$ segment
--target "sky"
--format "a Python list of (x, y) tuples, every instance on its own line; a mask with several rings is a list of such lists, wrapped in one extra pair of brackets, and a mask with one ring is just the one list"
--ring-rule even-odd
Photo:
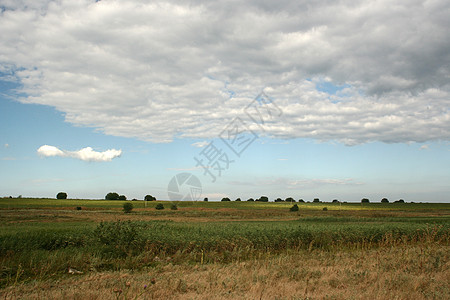
[(377, 203), (383, 198), (419, 202), (450, 202), (450, 3), (446, 1), (219, 1), (96, 1), (0, 0), (0, 196), (53, 197), (63, 190), (71, 198), (102, 199), (110, 191), (138, 199), (150, 194), (163, 201), (174, 198), (219, 200), (223, 197), (247, 199), (266, 195), (271, 199), (291, 197), (311, 201), (315, 198), (355, 202), (365, 198)]

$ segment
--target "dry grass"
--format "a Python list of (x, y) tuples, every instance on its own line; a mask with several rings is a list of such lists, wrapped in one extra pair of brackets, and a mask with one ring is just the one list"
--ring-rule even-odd
[[(425, 242), (420, 244), (406, 244), (393, 247), (387, 246), (370, 250), (338, 251), (301, 251), (275, 255), (265, 254), (263, 258), (229, 264), (187, 265), (173, 265), (167, 262), (155, 268), (140, 272), (129, 271), (85, 274), (78, 276), (67, 276), (56, 281), (37, 282), (8, 287), (0, 292), (1, 299), (176, 299), (450, 299), (450, 272), (450, 250), (448, 246)], [(156, 284), (151, 283), (153, 277)], [(149, 286), (144, 290), (144, 284)]]

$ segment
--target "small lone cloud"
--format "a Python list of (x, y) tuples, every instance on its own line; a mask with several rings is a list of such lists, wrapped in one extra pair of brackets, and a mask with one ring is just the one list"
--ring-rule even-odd
[(7, 148), (10, 146), (10, 145), (6, 143), (5, 145), (4, 143), (4, 147)]
[(58, 156), (63, 157), (70, 157), (86, 161), (105, 162), (110, 161), (115, 158), (121, 156), (122, 150), (111, 149), (101, 152), (94, 151), (91, 147), (87, 147), (76, 151), (70, 151), (62, 150), (56, 147), (48, 145), (42, 145), (37, 151), (39, 155), (46, 157)]
[(197, 142), (190, 145), (192, 146), (200, 148), (207, 146), (209, 143), (207, 141), (203, 141), (201, 142)]
[(429, 149), (429, 145), (425, 144), (426, 145), (422, 145), (420, 148), (420, 150), (425, 150)]
[(279, 158), (277, 160), (282, 161), (286, 161), (289, 159), (285, 158)]

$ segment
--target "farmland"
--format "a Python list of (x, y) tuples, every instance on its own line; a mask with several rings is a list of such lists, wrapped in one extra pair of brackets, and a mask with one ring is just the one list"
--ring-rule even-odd
[[(133, 201), (134, 210), (126, 215), (122, 210), (123, 201), (32, 199), (0, 199), (0, 247), (1, 259), (0, 296), (9, 299), (27, 298), (31, 299), (54, 298), (130, 299), (173, 298), (219, 299), (226, 298), (288, 299), (401, 298), (427, 299), (449, 297), (450, 263), (450, 204), (410, 203), (383, 204), (379, 203), (297, 203), (300, 211), (290, 212), (291, 203), (229, 202), (177, 202), (178, 210), (169, 210), (171, 202), (161, 201), (149, 202)], [(68, 274), (68, 267), (81, 271), (80, 275)], [(167, 209), (155, 210), (156, 203), (163, 203)]]

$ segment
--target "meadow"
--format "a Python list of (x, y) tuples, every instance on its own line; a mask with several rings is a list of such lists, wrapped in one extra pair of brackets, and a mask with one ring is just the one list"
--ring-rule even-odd
[[(169, 209), (172, 203), (168, 201), (153, 201), (145, 204), (141, 201), (132, 201), (134, 209), (126, 215), (121, 209), (125, 201), (33, 199), (0, 199), (0, 297), (7, 299), (55, 299), (66, 297), (73, 299), (257, 299), (445, 299), (450, 297), (450, 248), (450, 204), (415, 203), (297, 203), (300, 211), (290, 212), (291, 203), (232, 202), (177, 202), (177, 210)], [(166, 210), (155, 210), (157, 203), (165, 204)], [(69, 268), (79, 270), (82, 274), (69, 274)]]

